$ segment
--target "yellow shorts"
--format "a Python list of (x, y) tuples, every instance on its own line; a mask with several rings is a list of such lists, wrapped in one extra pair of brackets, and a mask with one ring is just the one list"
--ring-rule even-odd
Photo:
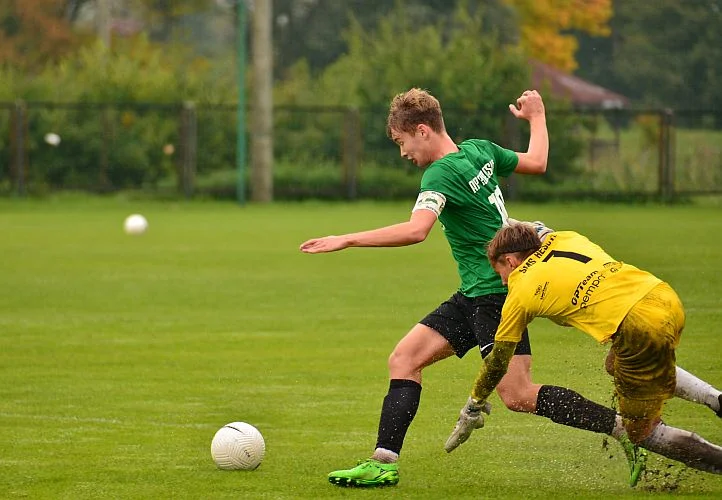
[(661, 283), (654, 288), (629, 311), (613, 338), (612, 349), (615, 355), (614, 366), (615, 385), (619, 399), (620, 413), (629, 419), (650, 418), (659, 417), (664, 400), (673, 397), (676, 383), (675, 371), (676, 367), (675, 354), (685, 322), (685, 313), (679, 297), (667, 283)]

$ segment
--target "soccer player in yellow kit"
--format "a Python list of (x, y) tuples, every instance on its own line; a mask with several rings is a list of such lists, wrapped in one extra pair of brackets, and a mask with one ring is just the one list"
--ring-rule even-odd
[[(675, 353), (685, 321), (684, 309), (677, 295), (669, 285), (648, 272), (614, 259), (601, 248), (576, 232), (569, 231), (553, 232), (541, 241), (534, 227), (526, 223), (514, 223), (499, 230), (488, 246), (487, 253), (490, 262), (509, 290), (502, 312), (502, 319), (495, 336), (494, 348), (483, 364), (474, 384), (469, 404), (483, 404), (504, 375), (523, 332), (535, 317), (545, 317), (562, 326), (572, 326), (588, 334), (601, 343), (612, 343), (607, 365), (613, 376), (623, 422), (630, 439), (645, 448), (703, 471), (722, 474), (722, 448), (705, 440), (693, 433), (664, 424), (661, 419), (663, 402), (675, 395), (676, 375)], [(461, 429), (458, 422), (451, 438), (457, 446), (467, 439), (473, 428)]]

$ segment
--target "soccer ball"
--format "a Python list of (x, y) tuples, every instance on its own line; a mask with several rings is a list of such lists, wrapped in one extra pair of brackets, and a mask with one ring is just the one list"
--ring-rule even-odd
[(61, 137), (58, 134), (50, 132), (52, 133), (47, 133), (44, 137), (45, 142), (50, 145), (55, 147), (59, 145), (61, 141)]
[(132, 235), (138, 235), (143, 233), (147, 230), (148, 226), (148, 222), (144, 216), (139, 214), (132, 214), (125, 219), (124, 224), (124, 230), (127, 234)]
[(258, 429), (248, 423), (240, 422), (232, 422), (219, 429), (214, 436), (211, 445), (211, 455), (218, 468), (225, 470), (254, 470), (259, 466), (265, 455), (265, 441)]

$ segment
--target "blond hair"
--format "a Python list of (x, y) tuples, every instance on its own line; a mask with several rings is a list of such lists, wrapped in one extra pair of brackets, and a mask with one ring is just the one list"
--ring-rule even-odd
[(419, 88), (413, 88), (405, 92), (398, 94), (392, 99), (387, 120), (387, 134), (390, 138), (393, 130), (400, 132), (414, 133), (419, 124), (428, 125), (434, 132), (441, 133), (445, 131), (445, 127), (439, 101), (427, 91)]
[(516, 254), (522, 261), (540, 248), (542, 243), (535, 228), (530, 224), (522, 222), (516, 222), (499, 229), (487, 247), (487, 257), (491, 263), (498, 261), (501, 256), (505, 254)]

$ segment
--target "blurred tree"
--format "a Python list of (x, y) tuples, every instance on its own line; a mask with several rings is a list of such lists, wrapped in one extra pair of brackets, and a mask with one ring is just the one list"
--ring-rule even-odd
[[(179, 160), (183, 146), (181, 103), (188, 100), (197, 102), (200, 110), (206, 105), (233, 102), (235, 98), (234, 78), (223, 62), (192, 58), (176, 44), (163, 46), (148, 41), (146, 35), (115, 39), (111, 50), (99, 41), (85, 46), (29, 78), (22, 78), (15, 69), (0, 67), (0, 102), (18, 99), (80, 104), (69, 108), (36, 106), (28, 121), (28, 155), (32, 160), (31, 181), (41, 185), (99, 189), (131, 187), (154, 183), (173, 174), (174, 163), (167, 151), (168, 145), (172, 145)], [(198, 174), (233, 166), (234, 149), (227, 146), (235, 140), (235, 113), (210, 108), (200, 114), (203, 126), (198, 128)], [(0, 119), (0, 166), (9, 164), (9, 121)], [(62, 134), (62, 154), (47, 146), (41, 139), (50, 130)], [(0, 187), (7, 176), (0, 168)], [(106, 162), (111, 168), (104, 170)]]
[[(468, 110), (505, 108), (510, 95), (523, 90), (529, 81), (524, 55), (516, 44), (501, 44), (499, 32), (493, 29), (485, 31), (482, 10), (471, 13), (465, 0), (461, 0), (452, 15), (426, 23), (420, 23), (410, 14), (406, 2), (397, 1), (395, 9), (384, 16), (376, 28), (366, 29), (358, 19), (352, 18), (350, 27), (344, 36), (349, 50), (330, 64), (315, 79), (305, 61), (294, 66), (290, 72), (293, 76), (278, 87), (278, 101), (283, 103), (302, 102), (313, 104), (354, 106), (387, 108), (389, 98), (400, 89), (413, 85), (432, 89), (440, 95), (448, 108), (455, 107)], [(297, 85), (296, 78), (307, 83), (316, 80), (312, 85)]]
[[(451, 15), (426, 23), (419, 23), (411, 16), (405, 2), (396, 2), (396, 8), (384, 16), (375, 29), (367, 30), (355, 19), (346, 34), (349, 50), (315, 77), (304, 60), (297, 63), (284, 81), (277, 85), (275, 101), (282, 105), (331, 105), (357, 107), (363, 114), (361, 128), (365, 148), (380, 155), (380, 161), (388, 164), (395, 147), (383, 134), (389, 99), (394, 95), (411, 87), (420, 87), (430, 90), (442, 102), (447, 127), (452, 138), (459, 140), (471, 137), (484, 137), (503, 144), (509, 144), (519, 132), (508, 130), (519, 124), (511, 118), (507, 107), (529, 84), (527, 56), (518, 44), (502, 43), (500, 30), (488, 26), (483, 8), (472, 12), (469, 7), (472, 2), (461, 0)], [(548, 127), (560, 138), (550, 156), (550, 163), (555, 165), (555, 170), (544, 175), (544, 182), (554, 182), (574, 169), (581, 147), (574, 133), (575, 127), (573, 116), (562, 114), (548, 116)], [(334, 150), (341, 141), (342, 130), (313, 137), (310, 129), (298, 129), (278, 123), (277, 130), (289, 135), (278, 139), (277, 145), (306, 144), (306, 149), (318, 155)], [(549, 107), (560, 108), (563, 104), (545, 96)], [(279, 149), (279, 158), (285, 153)]]
[[(524, 89), (528, 78), (524, 56), (517, 46), (500, 44), (497, 33), (492, 30), (482, 35), (483, 17), (480, 11), (472, 15), (465, 7), (466, 2), (461, 2), (451, 19), (438, 20), (433, 23), (417, 23), (403, 2), (397, 2), (395, 10), (385, 15), (376, 29), (367, 29), (355, 18), (345, 36), (349, 49), (315, 77), (304, 59), (294, 65), (287, 78), (276, 87), (276, 103), (288, 104), (353, 106), (364, 110), (365, 118), (362, 127), (365, 146), (375, 152), (393, 151), (393, 145), (383, 133), (388, 100), (395, 94), (411, 87), (427, 88), (443, 102), (450, 134), (458, 140), (469, 134), (501, 140), (503, 129), (502, 114), (511, 98)], [(310, 149), (317, 153), (334, 149), (340, 140), (338, 135), (327, 134), (323, 136), (325, 144)], [(311, 143), (308, 130), (298, 130), (298, 142)]]
[[(288, 69), (301, 59), (306, 60), (312, 73), (317, 73), (348, 51), (348, 45), (343, 33), (351, 27), (351, 20), (364, 30), (372, 30), (395, 9), (397, 2), (386, 0), (274, 0), (275, 31), (274, 35), (276, 75), (283, 77)], [(509, 8), (503, 4), (503, 0), (468, 1), (464, 0), (405, 0), (402, 4), (409, 23), (419, 25), (451, 20), (460, 1), (464, 3), (470, 15), (480, 9), (484, 9), (484, 30), (488, 31), (494, 26), (502, 42), (515, 42), (518, 37)]]
[(175, 35), (173, 27), (178, 25), (177, 22), (178, 19), (201, 11), (208, 10), (210, 1), (208, 0), (137, 0), (144, 10), (144, 18), (148, 24), (148, 28), (147, 32), (152, 40), (163, 42), (170, 42)]
[(608, 40), (581, 35), (579, 76), (588, 78), (624, 94), (647, 106), (665, 106), (675, 108), (720, 108), (717, 95), (722, 85), (722, 0), (692, 0), (685, 2), (674, 0), (657, 0), (653, 4), (631, 0), (614, 0), (615, 13), (610, 23), (612, 35)]
[(33, 71), (37, 70), (47, 63), (56, 61), (76, 47), (81, 40), (72, 31), (70, 23), (75, 11), (72, 8), (68, 10), (70, 3), (79, 4), (68, 0), (6, 0), (0, 3), (0, 64), (6, 64)]
[[(513, 7), (518, 18), (521, 34), (521, 41), (531, 58), (541, 61), (562, 70), (570, 72), (577, 68), (577, 63), (575, 57), (578, 46), (577, 35), (570, 30), (596, 36), (606, 36), (610, 34), (608, 22), (612, 14), (612, 0), (503, 0), (507, 4)], [(655, 8), (657, 4), (648, 4), (645, 8)]]

